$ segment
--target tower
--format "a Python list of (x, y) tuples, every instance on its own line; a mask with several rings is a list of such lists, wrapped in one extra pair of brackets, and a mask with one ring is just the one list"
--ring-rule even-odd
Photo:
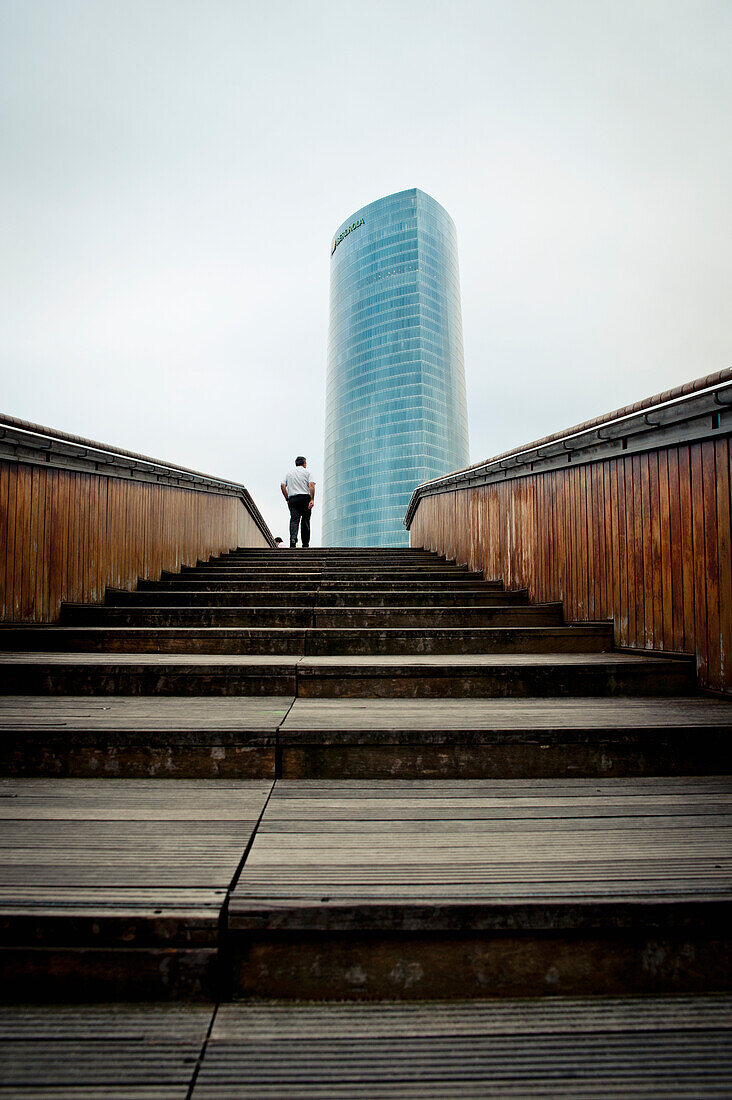
[(413, 489), (420, 483), (466, 465), (469, 461), (461, 314), (455, 225), (443, 207), (428, 195), (415, 188), (384, 197), (362, 208), (339, 227), (332, 241), (323, 506), (323, 544), (338, 546), (407, 546), (408, 536), (402, 521)]

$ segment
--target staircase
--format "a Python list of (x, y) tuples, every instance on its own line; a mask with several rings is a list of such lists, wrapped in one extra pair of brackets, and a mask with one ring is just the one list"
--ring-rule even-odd
[[(0, 627), (0, 767), (25, 800), (7, 814), (37, 871), (13, 878), (0, 895), (5, 974), (36, 996), (56, 996), (83, 977), (98, 996), (334, 998), (430, 998), (690, 992), (729, 989), (730, 861), (726, 842), (730, 795), (725, 746), (732, 727), (732, 705), (696, 694), (690, 658), (615, 651), (611, 624), (567, 625), (560, 605), (530, 605), (525, 592), (512, 592), (422, 550), (241, 550), (138, 586), (134, 592), (107, 591), (105, 606), (64, 605), (60, 625)], [(41, 855), (49, 830), (32, 827), (34, 811), (60, 824), (70, 865), (78, 869), (103, 832), (109, 849), (126, 851), (124, 872), (109, 854), (86, 885)], [(82, 780), (97, 779), (87, 832), (63, 817)], [(98, 824), (107, 794), (119, 807), (106, 834)]]

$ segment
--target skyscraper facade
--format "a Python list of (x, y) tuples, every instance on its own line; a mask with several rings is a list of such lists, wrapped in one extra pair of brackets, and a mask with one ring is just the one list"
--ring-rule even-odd
[(338, 228), (332, 243), (323, 505), (323, 544), (337, 546), (397, 546), (409, 544), (403, 518), (413, 489), (422, 482), (469, 464), (461, 311), (455, 224), (441, 205), (417, 188), (387, 196), (361, 209)]

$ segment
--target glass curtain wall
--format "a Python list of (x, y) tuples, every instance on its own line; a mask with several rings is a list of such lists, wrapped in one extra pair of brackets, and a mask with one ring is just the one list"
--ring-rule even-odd
[(468, 464), (468, 440), (457, 245), (454, 223), (442, 206), (422, 191), (413, 189), (385, 197), (359, 210), (338, 228), (332, 242), (323, 507), (323, 544), (334, 546), (405, 546), (410, 539), (402, 521), (413, 490), (418, 484)]

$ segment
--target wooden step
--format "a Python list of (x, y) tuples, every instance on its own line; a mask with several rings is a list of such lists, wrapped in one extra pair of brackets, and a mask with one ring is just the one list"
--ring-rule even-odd
[(486, 654), (359, 657), (307, 657), (300, 660), (297, 671), (297, 694), (304, 697), (427, 698), (456, 697), (462, 698), (520, 696), (622, 695), (689, 694), (694, 690), (693, 662), (683, 659), (648, 658), (618, 653), (556, 654)]
[(271, 781), (179, 781), (0, 779), (0, 916), (0, 997), (5, 1001), (212, 998), (220, 993), (219, 924), (227, 895), (271, 788)]
[(278, 774), (287, 779), (444, 779), (674, 775), (729, 774), (731, 769), (727, 745), (732, 726), (732, 702), (705, 698), (616, 698), (610, 707), (605, 699), (584, 697), (565, 699), (296, 699), (278, 732)]
[(105, 606), (89, 607), (78, 605), (65, 605), (61, 620), (64, 625), (105, 625), (165, 627), (289, 627), (381, 629), (386, 628), (475, 628), (479, 627), (561, 625), (563, 620), (561, 605), (509, 604), (505, 605), (470, 607), (351, 607), (345, 608), (317, 607), (249, 607), (166, 607), (118, 608)]
[(692, 660), (681, 658), (644, 657), (617, 653), (594, 653), (342, 656), (298, 656), (185, 654), (26, 652), (0, 654), (0, 694), (36, 694), (295, 695), (304, 697), (439, 698), (604, 696), (692, 694), (694, 687)]
[(0, 1007), (0, 1044), (6, 1095), (42, 1100), (56, 1096), (77, 1100), (122, 1100), (122, 1095), (139, 1100), (216, 1100), (307, 1097), (311, 1100), (352, 1100), (356, 1097), (456, 1100), (463, 1097), (609, 1098), (656, 1097), (690, 1100), (728, 1094), (731, 1074), (732, 999), (724, 994), (643, 998), (573, 998), (440, 1001), (418, 1005), (397, 1002), (321, 1003), (260, 1002), (212, 1005), (174, 1004), (28, 1005)]
[(213, 1004), (134, 1004), (117, 1002), (110, 1004), (15, 1005), (0, 1007), (0, 1059), (3, 1069), (3, 1091), (5, 1096), (35, 1100), (146, 1100), (174, 1100), (189, 1095), (215, 1012)]
[(141, 778), (242, 778), (379, 779), (411, 778), (430, 779), (729, 774), (727, 742), (732, 724), (732, 704), (708, 698), (618, 698), (609, 709), (604, 699), (384, 700), (297, 699), (290, 697), (52, 696), (0, 696), (0, 775)]
[(53, 653), (49, 652), (0, 654), (0, 694), (53, 695), (154, 695), (201, 696), (296, 695), (296, 668), (302, 658), (259, 655), (161, 654), (135, 653)]
[(206, 697), (116, 696), (57, 696), (0, 696), (0, 775), (96, 778), (206, 779), (227, 778), (239, 779), (274, 778), (277, 772), (278, 732), (295, 696), (215, 698)]
[(406, 582), (451, 584), (465, 582), (480, 583), (481, 576), (474, 573), (469, 574), (436, 569), (424, 570), (375, 570), (368, 568), (322, 572), (315, 570), (306, 571), (276, 570), (261, 571), (247, 568), (213, 568), (201, 567), (194, 570), (177, 573), (162, 571), (160, 580), (176, 580), (187, 582), (193, 579), (201, 581), (250, 581), (262, 586), (276, 581), (287, 582), (307, 581), (311, 583), (332, 582), (358, 583), (362, 581), (397, 584)]
[[(26, 651), (160, 653), (185, 653), (277, 655), (343, 655), (503, 653), (606, 652), (612, 649), (613, 636), (609, 624), (589, 624), (581, 626), (510, 625), (493, 627), (392, 628), (216, 627), (67, 626), (0, 628), (0, 648), (16, 652)], [(518, 616), (507, 616), (509, 622)]]
[[(211, 591), (165, 587), (160, 589), (136, 590), (131, 592), (115, 589), (106, 589), (105, 605), (109, 607), (145, 607), (168, 606), (204, 607), (279, 606), (377, 607), (400, 606), (434, 607), (511, 605), (528, 602), (525, 591), (507, 593), (488, 588), (484, 590), (447, 589), (417, 590), (349, 589), (342, 591), (330, 589), (292, 590), (266, 588), (250, 590), (241, 587), (237, 590), (218, 589)], [(80, 605), (64, 604), (61, 608), (75, 607)]]
[(408, 1100), (475, 1098), (570, 1098), (626, 1100), (631, 1097), (697, 1098), (722, 1095), (729, 1090), (731, 1075), (732, 1000), (725, 996), (694, 997), (524, 999), (399, 1004), (394, 1002), (297, 1004), (278, 1002), (220, 1005), (193, 1093), (194, 1100), (307, 1097), (311, 1100), (349, 1100), (355, 1097)]
[(326, 596), (330, 593), (349, 593), (357, 591), (368, 591), (380, 594), (385, 593), (396, 598), (403, 593), (422, 594), (440, 594), (457, 586), (461, 594), (466, 593), (485, 594), (490, 591), (503, 591), (487, 583), (467, 578), (463, 581), (454, 580), (448, 584), (443, 582), (403, 581), (388, 582), (381, 580), (369, 580), (362, 577), (348, 580), (306, 580), (298, 579), (262, 581), (253, 580), (201, 579), (194, 573), (185, 576), (175, 575), (156, 581), (139, 580), (137, 591), (150, 592), (176, 591), (221, 592), (306, 592)]
[(446, 562), (447, 558), (430, 550), (411, 549), (396, 547), (308, 547), (308, 553), (304, 555), (302, 547), (283, 547), (273, 550), (268, 550), (263, 547), (244, 547), (217, 555), (219, 560), (226, 560), (230, 558), (246, 558), (272, 560), (284, 559), (296, 561), (306, 558), (322, 558), (327, 561), (371, 559), (378, 561), (433, 561)]
[(228, 938), (235, 996), (290, 998), (426, 998), (658, 993), (729, 990), (732, 983), (729, 948), (732, 911), (732, 867), (728, 845), (732, 788), (730, 779), (689, 779), (463, 781), (459, 782), (277, 782), (228, 905)]

